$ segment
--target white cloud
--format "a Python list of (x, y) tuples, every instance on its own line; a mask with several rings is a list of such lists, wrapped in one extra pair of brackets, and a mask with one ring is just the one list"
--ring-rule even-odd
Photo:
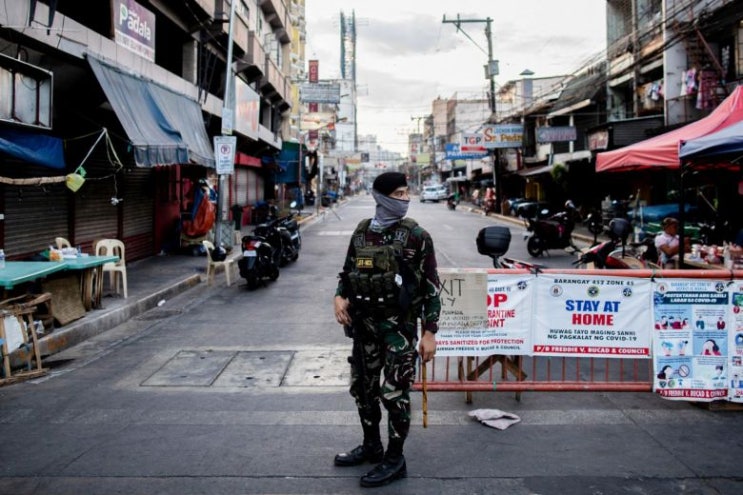
[(406, 133), (415, 131), (418, 122), (410, 118), (431, 113), (431, 102), (438, 96), (446, 99), (456, 93), (485, 98), (488, 86), (483, 67), (487, 62), (486, 22), (461, 23), (461, 33), (454, 24), (442, 22), (443, 18), (454, 20), (491, 19), (493, 59), (499, 60), (500, 75), (496, 77), (497, 85), (518, 78), (521, 71), (528, 68), (539, 78), (572, 73), (605, 48), (606, 38), (605, 16), (606, 2), (598, 0), (520, 0), (513, 2), (462, 0), (447, 2), (440, 0), (306, 0), (307, 42), (306, 58), (320, 60), (320, 79), (340, 78), (340, 11), (349, 16), (355, 11), (357, 32), (357, 84), (362, 91), (359, 100), (358, 130), (360, 134), (376, 134), (384, 147), (397, 151), (406, 150)]

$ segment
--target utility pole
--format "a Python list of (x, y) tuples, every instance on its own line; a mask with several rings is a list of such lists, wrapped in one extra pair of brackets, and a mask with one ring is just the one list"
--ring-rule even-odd
[[(488, 63), (485, 67), (485, 71), (489, 82), (489, 104), (492, 116), (493, 123), (497, 123), (497, 108), (495, 88), (495, 76), (498, 75), (498, 63), (493, 58), (492, 33), (491, 26), (493, 19), (489, 17), (485, 19), (463, 19), (457, 14), (456, 20), (447, 20), (445, 14), (441, 23), (451, 23), (456, 25), (457, 29), (474, 42), (461, 28), (461, 24), (466, 23), (486, 23), (485, 33), (488, 44), (487, 57), (488, 55)], [(491, 157), (493, 169), (493, 179), (496, 189), (496, 211), (500, 213), (500, 207), (502, 200), (502, 186), (499, 172), (500, 162), (499, 149), (496, 148), (489, 151)]]
[[(222, 113), (222, 140), (228, 135), (232, 145), (233, 156), (232, 160), (233, 163), (231, 168), (234, 168), (234, 153), (236, 150), (236, 137), (232, 137), (234, 125), (234, 96), (231, 92), (232, 86), (232, 80), (234, 76), (232, 68), (233, 56), (234, 22), (236, 1), (233, 0), (230, 7), (228, 41), (226, 64), (225, 84)], [(214, 228), (215, 230), (215, 238), (214, 243), (217, 247), (221, 244), (232, 245), (232, 240), (231, 229), (228, 229), (223, 217), (226, 210), (226, 182), (223, 173), (218, 172), (217, 214)]]
[[(424, 116), (411, 116), (411, 121), (416, 120), (417, 122), (417, 135), (419, 136), (420, 142), (421, 145), (423, 141), (420, 128), (420, 124), (421, 120), (427, 118)], [(416, 158), (417, 179), (418, 191), (419, 195), (422, 190), (422, 185), (421, 168)]]

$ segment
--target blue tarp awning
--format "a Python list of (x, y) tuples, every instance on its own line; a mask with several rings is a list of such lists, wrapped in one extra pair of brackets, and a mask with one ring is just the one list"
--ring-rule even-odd
[[(300, 166), (300, 144), (284, 141), (282, 145), (282, 149), (276, 161), (279, 169), (276, 174), (276, 183), (288, 183), (307, 182), (308, 172), (304, 166), (301, 167), (301, 180), (298, 179), (298, 173)], [(302, 158), (304, 159), (306, 149), (302, 148)]]
[(734, 160), (739, 161), (743, 156), (743, 120), (721, 130), (705, 136), (681, 142), (679, 150), (679, 156), (681, 160), (700, 162), (713, 162), (729, 160)]
[(196, 101), (140, 77), (131, 74), (118, 67), (100, 60), (88, 54), (87, 59), (92, 69), (134, 148), (134, 155), (137, 166), (148, 167), (159, 165), (196, 163), (211, 168), (215, 167), (214, 154), (203, 121), (200, 105)]
[(55, 169), (63, 170), (66, 168), (63, 150), (63, 141), (58, 138), (36, 133), (25, 131), (18, 129), (0, 128), (0, 151), (16, 158), (32, 163)]

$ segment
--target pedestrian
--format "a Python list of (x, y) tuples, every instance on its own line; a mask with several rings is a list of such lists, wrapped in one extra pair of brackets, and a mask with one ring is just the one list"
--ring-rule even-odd
[(675, 260), (677, 259), (679, 251), (678, 220), (672, 217), (665, 217), (662, 222), (662, 231), (657, 234), (655, 238), (654, 244), (659, 253), (662, 268), (671, 268), (675, 267)]
[[(411, 409), (409, 392), (413, 383), (418, 355), (425, 364), (434, 357), (436, 346), (435, 338), (441, 306), (439, 295), (440, 285), (434, 248), (430, 234), (413, 220), (405, 217), (409, 206), (408, 186), (404, 173), (388, 172), (378, 176), (373, 183), (372, 194), (376, 203), (375, 216), (359, 223), (352, 237), (337, 288), (334, 302), (335, 316), (353, 342), (350, 393), (356, 402), (363, 432), (363, 443), (354, 449), (335, 456), (335, 466), (353, 466), (368, 462), (379, 464), (359, 479), (362, 487), (382, 486), (407, 475), (403, 448), (410, 426)], [(380, 400), (388, 413), (388, 444), (385, 452), (380, 435), (380, 423), (382, 416)], [(418, 317), (421, 321), (421, 337), (416, 351)]]

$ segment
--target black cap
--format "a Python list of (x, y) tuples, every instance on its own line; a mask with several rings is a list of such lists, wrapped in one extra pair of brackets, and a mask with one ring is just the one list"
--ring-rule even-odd
[(407, 187), (407, 182), (406, 177), (403, 173), (395, 172), (386, 172), (378, 175), (373, 184), (373, 188), (380, 193), (387, 196), (400, 187)]

